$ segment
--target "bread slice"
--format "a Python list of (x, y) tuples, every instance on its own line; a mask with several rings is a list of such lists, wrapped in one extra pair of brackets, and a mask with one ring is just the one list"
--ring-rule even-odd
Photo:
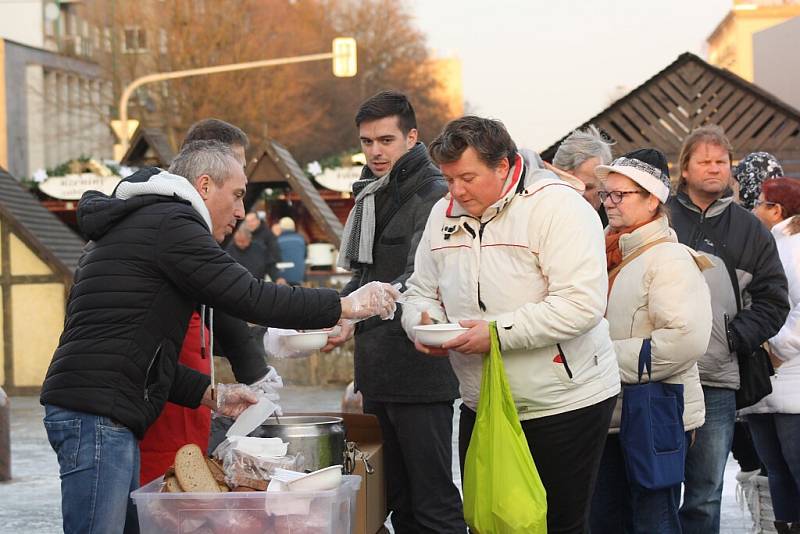
[(261, 479), (257, 479), (241, 475), (237, 475), (232, 477), (230, 486), (232, 487), (234, 491), (237, 491), (239, 487), (245, 487), (249, 489), (246, 491), (265, 491), (268, 485), (268, 481)]
[(211, 472), (203, 454), (199, 447), (195, 444), (187, 444), (180, 448), (176, 454), (174, 465), (175, 469), (176, 477), (182, 489), (187, 492), (198, 492), (219, 493), (220, 491), (218, 484)]
[(230, 488), (224, 483), (219, 483), (218, 486), (221, 492), (225, 493), (226, 492), (230, 492)]
[(218, 484), (225, 484), (225, 473), (221, 465), (214, 460), (210, 458), (205, 458), (207, 464), (214, 478)]
[(183, 491), (177, 479), (173, 476), (169, 476), (164, 479), (164, 483), (162, 487), (162, 492), (171, 493), (179, 493), (183, 492)]

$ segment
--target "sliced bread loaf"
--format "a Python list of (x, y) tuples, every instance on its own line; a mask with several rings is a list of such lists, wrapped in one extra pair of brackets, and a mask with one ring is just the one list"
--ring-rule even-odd
[(210, 458), (205, 458), (207, 464), (215, 480), (219, 483), (225, 483), (225, 473), (221, 465), (216, 461)]
[(164, 479), (164, 482), (162, 488), (162, 492), (171, 493), (179, 493), (183, 492), (183, 491), (177, 480), (174, 476), (169, 476)]
[(203, 492), (216, 493), (220, 492), (218, 484), (211, 472), (203, 454), (200, 448), (194, 444), (187, 444), (180, 448), (176, 454), (174, 466), (176, 477), (182, 489), (187, 492)]

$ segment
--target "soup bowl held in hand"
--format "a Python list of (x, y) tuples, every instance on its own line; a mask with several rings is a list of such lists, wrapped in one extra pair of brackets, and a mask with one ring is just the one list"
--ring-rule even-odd
[(307, 331), (283, 335), (282, 341), (285, 347), (293, 351), (301, 352), (317, 350), (325, 346), (328, 338), (329, 332), (324, 330), (319, 330), (315, 331)]
[(445, 323), (443, 324), (436, 324), (418, 325), (414, 327), (416, 339), (421, 344), (432, 347), (440, 347), (445, 343), (461, 335), (470, 329), (461, 326), (455, 323)]

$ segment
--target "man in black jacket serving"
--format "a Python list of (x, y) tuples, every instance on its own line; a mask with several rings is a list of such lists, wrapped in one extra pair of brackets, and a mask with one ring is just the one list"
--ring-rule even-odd
[(199, 303), (216, 307), (250, 322), (287, 328), (321, 328), (333, 326), (340, 318), (389, 317), (393, 313), (396, 290), (384, 284), (374, 284), (365, 291), (340, 299), (334, 290), (283, 287), (257, 280), (218, 246), (244, 216), (246, 176), (230, 147), (216, 141), (195, 141), (184, 146), (167, 172), (146, 168), (120, 183), (111, 197), (91, 190), (82, 197), (78, 209), (78, 225), (89, 242), (81, 258), (69, 297), (65, 326), (42, 388), (41, 401), (45, 408), (44, 422), (49, 440), (59, 459), (64, 532), (123, 532), (130, 491), (138, 486), (139, 458), (137, 443), (168, 400), (191, 408), (203, 404), (220, 413), (234, 417), (257, 400), (255, 393), (244, 385), (217, 386), (215, 397), (209, 377), (176, 363), (190, 316)]

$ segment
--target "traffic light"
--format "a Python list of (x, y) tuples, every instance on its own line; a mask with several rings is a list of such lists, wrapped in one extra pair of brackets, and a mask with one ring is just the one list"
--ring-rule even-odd
[(333, 74), (337, 77), (352, 77), (356, 75), (357, 71), (357, 46), (355, 38), (340, 37), (333, 40), (332, 50), (333, 56)]

